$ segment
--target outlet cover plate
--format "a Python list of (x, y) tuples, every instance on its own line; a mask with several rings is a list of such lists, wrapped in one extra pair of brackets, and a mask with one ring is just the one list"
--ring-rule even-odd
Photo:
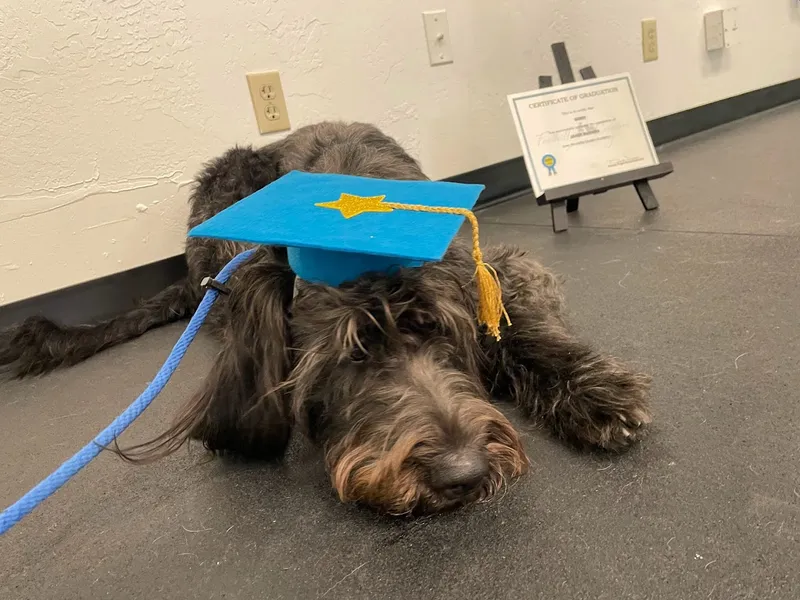
[(246, 77), (259, 131), (263, 134), (286, 130), (290, 129), (290, 123), (283, 89), (278, 71), (248, 73)]
[(658, 60), (658, 48), (657, 25), (656, 19), (647, 19), (642, 21), (641, 25), (642, 29), (642, 42), (643, 62), (650, 62)]

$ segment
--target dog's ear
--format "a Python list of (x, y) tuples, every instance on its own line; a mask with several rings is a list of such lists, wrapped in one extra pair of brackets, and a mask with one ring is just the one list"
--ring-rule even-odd
[(291, 366), (289, 350), (291, 345), (289, 316), (294, 284), (294, 275), (285, 263), (259, 262), (257, 254), (253, 260), (240, 268), (230, 283), (231, 294), (219, 300), (225, 313), (222, 346), (200, 390), (184, 408), (169, 430), (150, 442), (126, 450), (120, 454), (131, 460), (140, 461), (155, 459), (173, 452), (191, 438), (202, 441), (206, 448), (217, 453), (231, 453), (250, 458), (269, 459), (281, 457), (285, 451), (292, 431), (291, 407), (286, 382)]
[(202, 418), (190, 432), (191, 437), (201, 440), (208, 449), (215, 452), (230, 452), (252, 458), (274, 458), (283, 455), (291, 433), (292, 421), (288, 390), (284, 384), (291, 368), (289, 349), (291, 345), (289, 315), (293, 291), (294, 275), (286, 265), (274, 263), (250, 264), (234, 284), (228, 302), (227, 329), (222, 349), (199, 395), (207, 406)]

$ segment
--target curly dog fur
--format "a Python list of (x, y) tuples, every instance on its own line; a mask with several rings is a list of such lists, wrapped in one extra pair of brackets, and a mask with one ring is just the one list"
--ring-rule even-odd
[[(210, 451), (260, 459), (278, 459), (284, 454), (292, 431), (298, 429), (322, 448), (333, 487), (342, 501), (363, 503), (388, 514), (436, 512), (490, 498), (510, 480), (526, 472), (529, 462), (518, 433), (492, 402), (509, 401), (572, 445), (619, 450), (634, 442), (650, 419), (647, 376), (634, 372), (573, 337), (563, 319), (563, 300), (554, 275), (515, 247), (485, 248), (485, 258), (498, 272), (512, 325), (504, 328), (500, 342), (482, 333), (474, 318), (476, 299), (470, 281), (474, 268), (468, 248), (458, 239), (440, 262), (388, 275), (370, 274), (336, 288), (294, 280), (284, 248), (262, 247), (231, 279), (232, 294), (216, 304), (205, 325), (220, 341), (220, 350), (206, 380), (166, 432), (150, 442), (124, 451), (130, 460), (146, 461), (171, 453), (190, 439), (200, 440)], [(234, 148), (204, 167), (191, 194), (190, 228), (292, 170), (339, 173), (392, 179), (425, 180), (420, 167), (394, 140), (368, 124), (324, 123), (302, 128), (282, 140), (259, 149)], [(78, 362), (155, 327), (189, 316), (201, 300), (200, 279), (213, 274), (247, 245), (190, 238), (186, 247), (189, 275), (132, 311), (111, 320), (80, 327), (64, 327), (37, 317), (0, 334), (0, 365), (20, 378)]]

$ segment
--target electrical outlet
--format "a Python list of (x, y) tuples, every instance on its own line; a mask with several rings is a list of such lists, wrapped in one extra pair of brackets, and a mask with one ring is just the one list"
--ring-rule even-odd
[(287, 108), (279, 73), (277, 70), (268, 72), (248, 73), (246, 76), (259, 131), (263, 134), (290, 129), (290, 125)]
[(449, 27), (447, 18), (447, 14), (445, 10), (423, 12), (423, 20), (429, 55), (430, 66), (453, 63), (453, 54), (450, 40)]
[(643, 62), (650, 62), (658, 60), (658, 49), (657, 26), (656, 19), (648, 19), (642, 21), (641, 25), (642, 31), (642, 42)]
[(281, 114), (275, 105), (269, 105), (265, 106), (264, 112), (265, 116), (268, 121), (276, 121), (281, 118)]
[(725, 31), (723, 14), (724, 10), (716, 10), (704, 14), (704, 18), (706, 49), (708, 52), (720, 50), (725, 47)]

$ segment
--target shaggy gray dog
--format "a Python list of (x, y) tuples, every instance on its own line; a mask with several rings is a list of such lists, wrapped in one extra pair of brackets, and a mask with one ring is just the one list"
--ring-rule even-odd
[[(282, 457), (295, 427), (322, 448), (332, 484), (342, 501), (362, 503), (389, 514), (436, 512), (490, 498), (508, 481), (523, 474), (530, 465), (517, 431), (492, 402), (509, 401), (564, 440), (575, 445), (619, 450), (635, 441), (650, 418), (647, 402), (649, 379), (594, 351), (569, 333), (562, 316), (563, 301), (554, 275), (514, 247), (486, 248), (485, 261), (497, 270), (511, 324), (503, 328), (501, 341), (485, 335), (475, 320), (477, 298), (469, 282), (475, 270), (469, 248), (457, 239), (442, 261), (388, 275), (370, 274), (336, 288), (297, 281), (288, 265), (285, 248), (264, 247), (230, 279), (231, 294), (218, 301), (205, 326), (219, 338), (220, 351), (205, 381), (168, 430), (153, 441), (124, 451), (129, 459), (144, 462), (173, 452), (189, 439), (199, 439), (210, 451), (271, 460)], [(368, 124), (324, 123), (303, 128), (263, 149), (234, 148), (205, 167), (192, 194), (189, 226), (194, 226), (292, 170), (411, 180), (427, 179), (417, 164), (395, 141)], [(38, 317), (0, 334), (0, 365), (20, 377), (44, 373), (62, 365), (71, 365), (158, 326), (190, 316), (202, 297), (200, 282), (248, 246), (192, 237), (187, 243), (188, 276), (130, 312), (110, 320), (82, 327), (64, 327)]]

